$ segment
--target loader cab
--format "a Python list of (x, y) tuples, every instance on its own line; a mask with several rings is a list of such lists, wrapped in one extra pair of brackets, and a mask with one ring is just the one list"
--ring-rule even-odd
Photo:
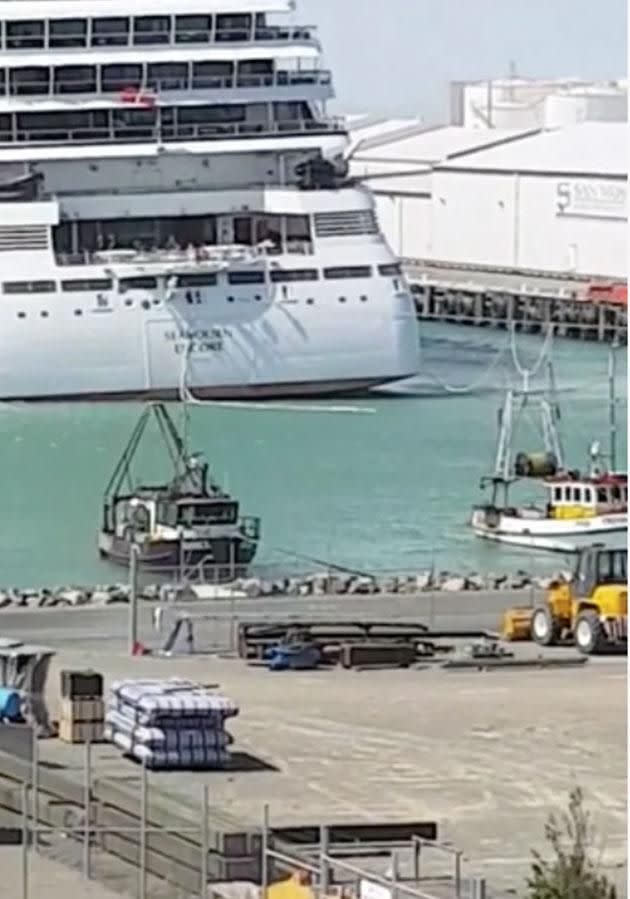
[(574, 589), (576, 597), (583, 598), (591, 597), (598, 586), (611, 585), (627, 586), (627, 552), (624, 548), (609, 549), (602, 545), (594, 545), (583, 551), (579, 555), (574, 578)]

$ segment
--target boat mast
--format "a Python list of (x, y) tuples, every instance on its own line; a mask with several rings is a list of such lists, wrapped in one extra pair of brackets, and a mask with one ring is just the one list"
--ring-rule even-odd
[(541, 398), (541, 413), (543, 429), (543, 437), (546, 451), (551, 453), (555, 456), (560, 469), (564, 469), (564, 450), (558, 424), (560, 417), (560, 408), (557, 395), (557, 390), (553, 360), (549, 359), (547, 363), (548, 381), (548, 397)]
[(499, 430), (495, 460), (494, 478), (506, 482), (510, 479), (511, 471), (513, 422), (514, 414), (514, 391), (511, 389), (507, 391), (503, 408), (499, 412)]
[(610, 347), (609, 355), (608, 374), (609, 398), (609, 450), (610, 468), (612, 472), (616, 472), (616, 441), (617, 433), (616, 410), (616, 352), (618, 345), (616, 340)]
[(545, 450), (555, 456), (559, 468), (564, 468), (564, 452), (561, 438), (557, 424), (560, 419), (560, 408), (558, 402), (553, 360), (547, 362), (548, 385), (547, 392), (540, 397), (540, 390), (532, 390), (530, 382), (531, 372), (525, 370), (521, 372), (523, 383), (520, 390), (509, 389), (506, 393), (504, 404), (499, 413), (499, 431), (495, 456), (494, 477), (495, 481), (509, 482), (513, 477), (513, 440), (516, 423), (530, 402), (531, 397), (539, 396), (539, 410), (542, 427), (542, 434)]

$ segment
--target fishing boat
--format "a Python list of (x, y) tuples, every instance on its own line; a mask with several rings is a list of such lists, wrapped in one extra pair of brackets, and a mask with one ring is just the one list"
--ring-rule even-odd
[[(260, 522), (258, 518), (240, 516), (238, 501), (209, 477), (209, 463), (199, 454), (189, 452), (186, 441), (180, 434), (166, 406), (161, 403), (151, 403), (144, 409), (118, 462), (105, 492), (102, 525), (98, 538), (98, 546), (101, 557), (122, 565), (130, 565), (132, 552), (138, 566), (147, 570), (167, 573), (180, 572), (192, 580), (195, 573), (201, 578), (224, 583), (244, 574), (255, 555), (260, 537)], [(175, 470), (170, 479), (160, 484), (145, 485), (134, 479), (132, 465), (150, 420), (155, 420)]]
[[(543, 393), (530, 390), (527, 382), (521, 391), (508, 390), (499, 418), (500, 425), (493, 473), (481, 479), (481, 490), (490, 491), (490, 498), (472, 508), (471, 527), (477, 536), (486, 540), (530, 549), (570, 553), (594, 542), (602, 542), (613, 547), (624, 547), (627, 542), (627, 508), (628, 494), (627, 473), (616, 470), (615, 358), (613, 349), (610, 356), (609, 381), (610, 451), (606, 458), (597, 440), (590, 445), (588, 472), (584, 473), (566, 466), (558, 425), (560, 414), (556, 398), (552, 364), (548, 364), (549, 390)], [(530, 412), (532, 405), (537, 406), (544, 450), (537, 452), (513, 452), (515, 434), (519, 421)], [(537, 493), (530, 502), (516, 503), (511, 500), (514, 489), (525, 484)]]

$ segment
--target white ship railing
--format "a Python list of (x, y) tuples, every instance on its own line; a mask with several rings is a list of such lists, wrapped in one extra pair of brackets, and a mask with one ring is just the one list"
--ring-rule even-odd
[[(329, 118), (314, 120), (296, 120), (267, 123), (242, 123), (166, 124), (159, 128), (152, 124), (142, 125), (128, 125), (123, 122), (115, 123), (110, 119), (110, 124), (104, 127), (88, 126), (69, 129), (39, 128), (4, 130), (0, 131), (0, 144), (25, 143), (30, 145), (63, 143), (92, 144), (139, 142), (165, 142), (196, 139), (223, 139), (231, 137), (255, 137), (263, 135), (298, 134), (345, 133), (346, 127), (343, 118)], [(105, 110), (109, 113), (117, 110)]]
[[(176, 189), (177, 193), (223, 193), (227, 191), (265, 191), (279, 189), (285, 192), (303, 193), (302, 188), (295, 184), (283, 184), (271, 177), (266, 181), (225, 181), (220, 184), (178, 183), (175, 187), (173, 183), (165, 182), (158, 184), (137, 185), (123, 184), (120, 187), (113, 185), (106, 190), (107, 195), (123, 195), (170, 194)], [(103, 196), (104, 188), (80, 189), (69, 189), (65, 188), (52, 191), (41, 190), (38, 194), (39, 200), (57, 200), (61, 198), (76, 197), (92, 197)]]
[(94, 79), (80, 80), (55, 78), (55, 69), (51, 66), (46, 77), (29, 80), (16, 80), (15, 75), (20, 69), (10, 70), (4, 89), (0, 89), (0, 96), (16, 97), (87, 96), (90, 100), (103, 95), (107, 96), (127, 90), (137, 90), (141, 93), (149, 92), (162, 93), (173, 91), (211, 90), (267, 89), (276, 87), (313, 86), (332, 86), (332, 72), (318, 69), (293, 71), (285, 70), (262, 74), (235, 74), (223, 76), (198, 76), (189, 72), (186, 77), (142, 78), (139, 83), (118, 78), (104, 76), (99, 72)]
[(150, 250), (127, 248), (86, 251), (75, 253), (56, 253), (56, 262), (61, 265), (128, 265), (175, 264), (216, 271), (230, 268), (236, 265), (251, 265), (264, 262), (269, 256), (278, 256), (283, 254), (314, 255), (314, 248), (311, 242), (303, 241), (288, 241), (284, 247), (270, 242), (263, 242), (255, 246), (242, 245), (238, 244), (217, 246), (207, 245), (199, 247), (193, 246), (185, 248), (157, 248)]

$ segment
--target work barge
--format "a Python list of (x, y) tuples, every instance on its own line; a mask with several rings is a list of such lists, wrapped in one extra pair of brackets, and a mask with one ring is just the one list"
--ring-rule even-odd
[(627, 316), (627, 282), (493, 270), (483, 270), (473, 267), (440, 265), (419, 260), (405, 260), (404, 267), (414, 297), (418, 319), (422, 321), (435, 321), (479, 327), (512, 328), (530, 334), (546, 333), (550, 325), (554, 325), (557, 336), (593, 342), (617, 342), (627, 346), (628, 321)]

